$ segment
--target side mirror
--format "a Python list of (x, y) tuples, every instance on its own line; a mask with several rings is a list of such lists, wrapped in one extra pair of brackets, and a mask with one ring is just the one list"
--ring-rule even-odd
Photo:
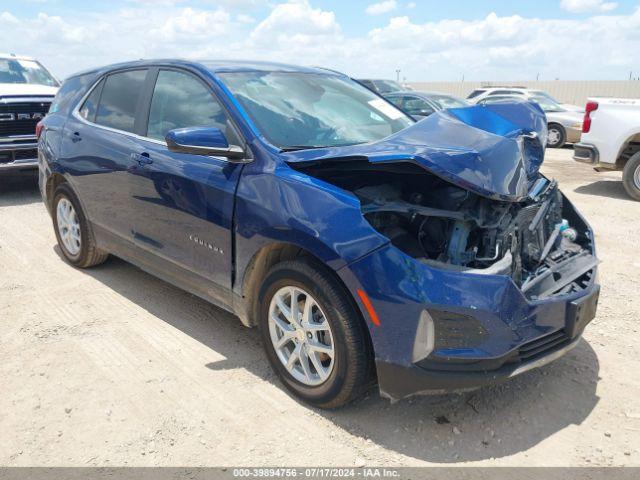
[(165, 140), (170, 151), (184, 153), (202, 155), (220, 156), (228, 158), (231, 161), (245, 159), (245, 152), (243, 148), (239, 146), (229, 144), (224, 134), (219, 128), (211, 127), (188, 127), (169, 131), (165, 136)]

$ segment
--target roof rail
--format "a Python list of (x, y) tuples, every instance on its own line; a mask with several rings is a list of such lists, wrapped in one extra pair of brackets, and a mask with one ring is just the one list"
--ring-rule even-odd
[(318, 66), (313, 65), (312, 68), (320, 69), (332, 72), (333, 73), (339, 74), (342, 75), (347, 75), (337, 70), (326, 67)]

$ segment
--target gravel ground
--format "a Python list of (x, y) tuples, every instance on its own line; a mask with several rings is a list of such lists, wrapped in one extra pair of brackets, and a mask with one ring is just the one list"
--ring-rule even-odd
[(267, 365), (256, 331), (246, 329), (232, 316), (115, 258), (98, 268), (80, 271), (61, 261), (50, 222), (33, 180), (0, 182), (0, 433), (0, 466), (187, 465), (217, 466), (258, 465), (289, 466), (318, 465), (539, 465), (640, 465), (640, 359), (637, 294), (640, 266), (638, 255), (640, 204), (626, 198), (618, 173), (599, 174), (572, 161), (570, 149), (548, 152), (544, 172), (560, 181), (562, 188), (594, 226), (601, 261), (600, 278), (603, 288), (599, 311), (576, 350), (552, 364), (504, 384), (461, 395), (422, 397), (391, 404), (374, 393), (340, 411), (324, 412), (304, 406), (284, 392)]

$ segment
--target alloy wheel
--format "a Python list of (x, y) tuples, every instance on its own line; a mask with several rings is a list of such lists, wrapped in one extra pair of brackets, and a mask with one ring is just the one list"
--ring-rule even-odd
[(271, 341), (278, 358), (290, 375), (298, 381), (308, 386), (318, 386), (328, 379), (334, 367), (335, 361), (335, 352), (333, 334), (326, 316), (315, 299), (307, 292), (301, 288), (293, 286), (286, 286), (277, 291), (270, 302), (268, 323)]
[(78, 216), (71, 202), (66, 198), (61, 198), (58, 203), (56, 212), (57, 224), (59, 236), (62, 241), (64, 247), (70, 255), (75, 256), (80, 252), (81, 246), (81, 231)]

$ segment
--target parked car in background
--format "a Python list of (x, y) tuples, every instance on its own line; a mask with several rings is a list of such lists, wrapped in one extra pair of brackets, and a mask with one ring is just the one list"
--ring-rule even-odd
[(407, 113), (418, 120), (426, 117), (437, 111), (452, 108), (461, 108), (472, 105), (467, 101), (448, 94), (433, 92), (403, 91), (384, 94), (383, 96)]
[(574, 146), (574, 157), (576, 161), (591, 164), (597, 171), (608, 170), (615, 170), (623, 172), (622, 176), (624, 187), (628, 194), (636, 200), (640, 200), (640, 99), (593, 98), (589, 98), (586, 106), (581, 141)]
[(570, 104), (565, 104), (560, 102), (547, 93), (541, 90), (530, 89), (523, 87), (484, 87), (473, 90), (467, 97), (470, 102), (477, 103), (481, 100), (487, 97), (497, 95), (510, 95), (522, 97), (528, 99), (532, 97), (544, 97), (553, 103), (561, 105), (565, 111), (573, 111), (581, 113), (584, 113), (584, 107)]
[(369, 89), (379, 94), (380, 95), (384, 95), (388, 93), (408, 90), (408, 87), (403, 85), (397, 81), (381, 79), (355, 79), (355, 80)]
[(442, 110), (418, 122), (349, 77), (325, 70), (259, 62), (146, 61), (112, 65), (71, 76), (62, 86), (51, 113), (43, 120), (39, 138), (41, 195), (52, 217), (60, 252), (69, 263), (81, 268), (101, 264), (111, 253), (236, 314), (246, 326), (259, 326), (266, 355), (283, 384), (301, 399), (323, 408), (337, 407), (363, 394), (376, 376), (381, 393), (392, 400), (419, 393), (468, 389), (505, 380), (554, 360), (576, 346), (587, 323), (594, 317), (599, 290), (593, 231), (553, 182), (538, 173), (544, 157), (545, 117), (532, 103)]
[(575, 143), (579, 141), (581, 136), (583, 115), (574, 111), (568, 111), (561, 105), (551, 100), (546, 96), (538, 96), (534, 95), (527, 97), (512, 95), (491, 95), (481, 99), (476, 103), (479, 105), (485, 105), (498, 103), (521, 102), (529, 101), (538, 104), (546, 114), (548, 127), (547, 146), (551, 148), (560, 148), (567, 143)]
[(37, 61), (28, 57), (9, 54), (0, 54), (0, 175), (28, 171), (34, 171), (37, 167), (37, 156), (36, 125), (47, 113), (58, 88), (58, 81)]

